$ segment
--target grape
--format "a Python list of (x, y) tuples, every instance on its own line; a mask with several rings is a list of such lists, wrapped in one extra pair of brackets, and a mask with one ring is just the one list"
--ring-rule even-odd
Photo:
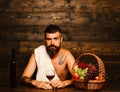
[(74, 67), (74, 71), (77, 73), (78, 73), (80, 79), (84, 80), (86, 84), (87, 83), (88, 83), (89, 80), (94, 79), (95, 79), (95, 78), (98, 74), (98, 68), (97, 70), (98, 66), (97, 68), (92, 64), (80, 63)]
[(78, 70), (78, 66), (77, 64), (74, 68), (74, 71), (77, 72)]
[(94, 65), (90, 64), (88, 66), (88, 70), (87, 74), (84, 79), (85, 83), (88, 83), (88, 81), (95, 78), (98, 74), (98, 70)]

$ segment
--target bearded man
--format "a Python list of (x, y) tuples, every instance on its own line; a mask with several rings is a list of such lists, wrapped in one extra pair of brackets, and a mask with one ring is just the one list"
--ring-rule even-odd
[[(71, 76), (73, 74), (72, 67), (75, 61), (75, 60), (71, 52), (66, 49), (61, 47), (61, 46), (63, 39), (62, 32), (60, 28), (56, 25), (52, 25), (52, 24), (48, 26), (47, 26), (44, 33), (45, 41), (45, 45), (40, 45), (39, 47), (35, 48), (34, 52), (31, 56), (27, 65), (23, 73), (21, 78), (23, 83), (30, 84), (38, 88), (47, 89), (59, 88), (63, 88), (67, 86), (72, 84), (73, 83), (72, 78), (68, 79), (67, 79), (70, 72)], [(46, 76), (46, 71), (49, 70), (54, 70), (55, 72), (55, 74), (54, 78), (50, 81), (48, 80)], [(32, 79), (32, 75), (33, 75), (37, 68), (36, 79)]]

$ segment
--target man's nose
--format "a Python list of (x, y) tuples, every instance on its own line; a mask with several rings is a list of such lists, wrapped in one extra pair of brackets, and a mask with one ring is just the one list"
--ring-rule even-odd
[(52, 38), (51, 43), (52, 44), (54, 44), (54, 40)]

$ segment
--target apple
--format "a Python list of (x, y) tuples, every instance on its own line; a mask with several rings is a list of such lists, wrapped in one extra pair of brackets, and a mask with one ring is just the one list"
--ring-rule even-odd
[(74, 73), (73, 76), (74, 79), (79, 79), (79, 77), (78, 73)]
[(99, 80), (99, 76), (97, 76), (96, 75), (95, 80)]

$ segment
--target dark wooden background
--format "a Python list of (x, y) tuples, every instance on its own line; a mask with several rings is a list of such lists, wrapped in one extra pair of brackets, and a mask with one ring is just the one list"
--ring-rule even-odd
[(107, 76), (111, 76), (113, 77), (120, 76), (119, 65), (120, 67), (120, 0), (0, 0), (0, 80), (3, 81), (9, 81), (9, 66), (11, 59), (11, 49), (14, 48), (16, 53), (15, 56), (16, 56), (17, 64), (17, 75), (19, 79), (20, 77), (22, 72), (27, 62), (30, 55), (33, 51), (33, 49), (40, 45), (44, 43), (44, 38), (43, 33), (46, 26), (52, 23), (52, 24), (56, 24), (62, 28), (64, 37), (64, 41), (62, 46), (70, 50), (76, 58), (82, 53), (89, 52), (94, 53), (99, 56), (103, 61), (105, 63), (107, 74)]

